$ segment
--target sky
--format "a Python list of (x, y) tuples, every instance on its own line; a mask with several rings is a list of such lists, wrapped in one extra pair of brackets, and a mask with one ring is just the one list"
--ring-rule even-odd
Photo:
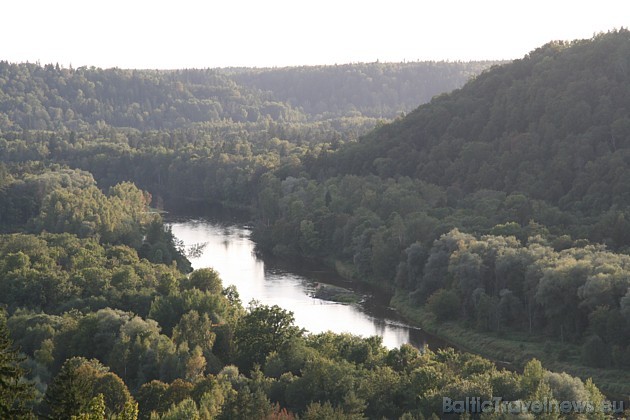
[(504, 0), (392, 0), (382, 1), (362, 0), (169, 0), (6, 0), (0, 9), (3, 17), (0, 27), (0, 59), (15, 62), (59, 63), (60, 65), (158, 69), (226, 67), (273, 67), (364, 62), (444, 60), (454, 61), (515, 59), (552, 40), (568, 40), (588, 38), (599, 32), (630, 26), (630, 0), (569, 1), (539, 0), (520, 1)]

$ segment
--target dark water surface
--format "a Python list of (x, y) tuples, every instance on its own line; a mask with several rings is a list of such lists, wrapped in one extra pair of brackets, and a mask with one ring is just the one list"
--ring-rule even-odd
[[(187, 246), (195, 244), (206, 244), (198, 258), (189, 258), (194, 268), (212, 267), (220, 273), (224, 286), (235, 285), (245, 306), (253, 298), (266, 305), (277, 305), (294, 313), (296, 324), (312, 333), (317, 333), (330, 330), (337, 333), (346, 332), (366, 337), (376, 335), (381, 336), (385, 346), (392, 348), (408, 343), (420, 348), (427, 343), (432, 349), (445, 346), (444, 342), (404, 323), (395, 311), (387, 307), (389, 297), (381, 296), (368, 288), (347, 282), (325, 268), (306, 268), (259, 257), (255, 252), (255, 245), (250, 239), (250, 230), (244, 225), (223, 223), (201, 219), (181, 219), (171, 222), (172, 233)], [(360, 304), (342, 304), (323, 300), (312, 297), (316, 282), (330, 283), (352, 289), (366, 297)]]

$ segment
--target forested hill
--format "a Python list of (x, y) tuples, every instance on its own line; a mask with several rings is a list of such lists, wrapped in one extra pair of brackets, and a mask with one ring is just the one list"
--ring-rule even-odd
[[(462, 84), (479, 64), (374, 64), (286, 69), (239, 69), (163, 71), (80, 68), (0, 63), (0, 418), (5, 418), (230, 419), (328, 419), (435, 418), (444, 413), (442, 398), (499, 397), (506, 401), (575, 401), (600, 406), (605, 400), (598, 387), (615, 396), (630, 396), (630, 255), (611, 252), (630, 249), (630, 131), (629, 102), (630, 32), (623, 30), (568, 44), (552, 43), (513, 63), (484, 72), (459, 90), (442, 96), (356, 142), (357, 135), (436, 93)], [(183, 246), (150, 208), (206, 212), (216, 204), (252, 211), (253, 238), (262, 252), (329, 263), (344, 277), (373, 283), (379, 290), (395, 292), (391, 304), (428, 329), (467, 348), (523, 368), (523, 374), (496, 369), (489, 360), (452, 350), (420, 351), (408, 345), (388, 351), (378, 338), (304, 333), (288, 311), (255, 303), (244, 309), (234, 287), (224, 287), (213, 269), (190, 270)]]
[(334, 117), (361, 117), (392, 118), (430, 100), (432, 96), (461, 86), (473, 75), (490, 66), (492, 62), (466, 63), (436, 63), (362, 64), (274, 69), (220, 69), (160, 71), (87, 68), (62, 68), (57, 65), (13, 64), (3, 61), (0, 65), (0, 130), (54, 130), (65, 129), (78, 131), (109, 126), (150, 130), (184, 128), (222, 121), (233, 122), (302, 122)]
[(399, 63), (363, 63), (327, 66), (313, 66), (264, 69), (235, 69), (232, 78), (244, 86), (271, 92), (275, 99), (301, 109), (308, 114), (322, 117), (334, 115), (360, 115), (392, 118), (416, 108), (419, 104), (427, 102), (434, 96), (461, 86), (471, 78), (496, 62), (481, 61), (483, 62), (421, 62)]
[(358, 141), (321, 149), (315, 159), (303, 158), (301, 172), (279, 171), (260, 179), (257, 197), (258, 219), (253, 235), (259, 247), (281, 256), (315, 257), (331, 263), (339, 273), (396, 292), (392, 304), (420, 323), (424, 328), (487, 355), (522, 366), (523, 359), (535, 355), (547, 365), (585, 378), (591, 376), (609, 392), (628, 396), (630, 357), (630, 148), (630, 31), (620, 30), (573, 42), (552, 42), (511, 63), (485, 71), (458, 90), (437, 97), (395, 122), (381, 126)]
[(630, 116), (630, 31), (622, 29), (586, 40), (567, 42), (551, 42), (510, 64), (496, 67), (483, 73), (460, 89), (438, 97), (393, 124), (384, 126), (367, 136), (359, 144), (351, 145), (333, 157), (327, 156), (331, 169), (337, 173), (376, 174), (384, 177), (411, 176), (448, 188), (450, 200), (485, 189), (524, 194), (533, 199), (543, 200), (561, 209), (588, 215), (597, 215), (612, 208), (620, 209), (630, 205)]

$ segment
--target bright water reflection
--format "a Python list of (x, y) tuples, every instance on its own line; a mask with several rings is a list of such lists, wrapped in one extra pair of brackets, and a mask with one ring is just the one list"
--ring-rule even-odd
[(428, 341), (421, 331), (404, 325), (382, 315), (367, 314), (366, 308), (359, 305), (348, 305), (325, 301), (310, 296), (315, 281), (326, 281), (325, 277), (304, 275), (278, 267), (269, 266), (254, 253), (254, 243), (249, 239), (250, 231), (242, 226), (228, 225), (202, 220), (187, 220), (175, 222), (171, 224), (173, 234), (187, 246), (195, 244), (205, 243), (202, 254), (196, 258), (190, 258), (194, 268), (211, 267), (218, 271), (223, 281), (224, 286), (235, 285), (245, 306), (253, 298), (266, 305), (277, 305), (294, 313), (296, 324), (314, 333), (327, 331), (346, 332), (363, 336), (380, 335), (385, 346), (392, 348), (410, 342), (419, 347)]

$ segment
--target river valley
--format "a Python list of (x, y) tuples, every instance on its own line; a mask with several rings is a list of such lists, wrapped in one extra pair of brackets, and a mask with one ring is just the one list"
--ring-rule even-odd
[[(177, 219), (171, 223), (172, 233), (188, 247), (200, 244), (200, 252), (190, 259), (194, 269), (212, 267), (220, 274), (224, 286), (235, 285), (245, 307), (253, 299), (267, 305), (277, 305), (294, 313), (295, 323), (313, 334), (331, 330), (337, 333), (350, 333), (366, 337), (376, 335), (382, 337), (384, 346), (392, 348), (408, 343), (420, 348), (426, 344), (432, 348), (445, 346), (442, 341), (425, 333), (420, 329), (407, 325), (396, 312), (387, 306), (388, 299), (359, 285), (346, 282), (334, 273), (324, 268), (308, 269), (269, 259), (264, 259), (255, 253), (255, 244), (250, 238), (250, 229), (243, 225), (200, 219)], [(319, 283), (330, 284), (351, 289), (362, 297), (359, 303), (347, 304), (329, 301), (314, 297), (315, 289)]]

